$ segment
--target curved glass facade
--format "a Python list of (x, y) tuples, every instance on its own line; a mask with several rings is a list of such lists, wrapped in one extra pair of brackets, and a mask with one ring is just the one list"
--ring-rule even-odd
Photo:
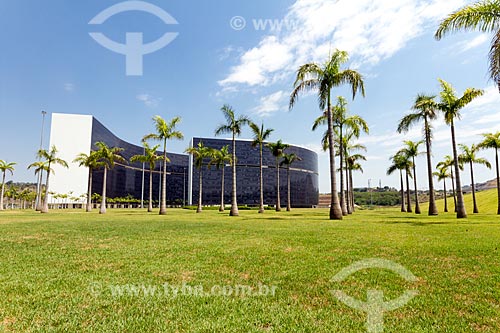
[[(285, 152), (297, 154), (302, 160), (294, 163), (290, 169), (291, 185), (291, 203), (293, 207), (311, 207), (317, 205), (319, 198), (318, 175), (318, 157), (316, 153), (304, 148), (291, 146)], [(197, 204), (199, 187), (199, 171), (192, 167), (191, 156), (184, 154), (167, 153), (170, 161), (167, 166), (167, 205)], [(251, 141), (238, 140), (236, 144), (238, 204), (243, 205), (258, 205), (260, 200), (259, 181), (259, 148), (251, 146)], [(144, 172), (144, 188), (143, 184), (143, 167), (141, 163), (130, 163), (126, 165), (117, 164), (115, 168), (108, 171), (107, 186), (107, 196), (111, 198), (131, 196), (140, 200), (143, 188), (146, 201), (149, 195), (149, 165)], [(121, 140), (94, 118), (92, 125), (91, 141), (94, 149), (96, 142), (101, 141), (112, 147), (119, 147), (124, 149), (122, 156), (128, 160), (134, 155), (143, 154), (143, 148)], [(214, 167), (208, 168), (207, 160), (203, 169), (203, 205), (220, 205), (222, 171)], [(274, 205), (276, 201), (276, 160), (267, 147), (263, 149), (264, 201), (266, 205)], [(193, 138), (191, 145), (195, 146), (201, 141), (208, 147), (219, 149), (226, 145), (232, 150), (232, 140), (205, 138)], [(153, 201), (159, 201), (162, 172), (160, 162), (153, 175)], [(281, 204), (285, 207), (287, 198), (287, 169), (280, 166), (280, 180)], [(227, 165), (224, 169), (225, 175), (225, 203), (229, 205), (231, 200), (232, 168)], [(102, 193), (103, 170), (94, 170), (93, 175), (93, 193)]]
[[(319, 197), (318, 176), (318, 157), (315, 152), (301, 147), (291, 146), (284, 152), (297, 154), (302, 160), (294, 162), (290, 168), (291, 188), (291, 206), (296, 207), (308, 207), (317, 206)], [(259, 148), (251, 146), (251, 141), (237, 140), (236, 145), (237, 167), (237, 195), (238, 204), (259, 205), (260, 199)], [(277, 183), (276, 160), (268, 148), (263, 147), (263, 171), (264, 203), (271, 206), (276, 203), (277, 192), (276, 187)], [(214, 167), (208, 168), (206, 165), (203, 169), (203, 204), (210, 205), (220, 204), (222, 171)], [(192, 145), (196, 147), (201, 140), (206, 147), (219, 149), (227, 145), (232, 152), (232, 140), (205, 138), (193, 138)], [(231, 166), (226, 166), (224, 172), (224, 190), (225, 194), (224, 198), (225, 204), (231, 204), (232, 170)], [(281, 205), (286, 205), (287, 195), (287, 172), (286, 167), (280, 167), (280, 191)], [(192, 174), (192, 202), (197, 204), (199, 192), (199, 171), (193, 167)]]

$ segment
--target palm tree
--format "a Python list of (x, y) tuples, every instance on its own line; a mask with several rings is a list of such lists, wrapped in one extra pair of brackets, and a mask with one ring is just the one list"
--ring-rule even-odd
[[(452, 191), (454, 202), (454, 211), (456, 214), (457, 210), (457, 199), (454, 182), (455, 182), (454, 171), (454, 159), (449, 155), (444, 156), (444, 160), (438, 163), (437, 166), (438, 169), (445, 168), (445, 169), (450, 171), (450, 175), (452, 187)], [(459, 169), (463, 171), (463, 164), (459, 162)]]
[(58, 149), (53, 145), (49, 151), (43, 149), (39, 150), (38, 155), (40, 158), (44, 160), (47, 165), (47, 175), (45, 187), (45, 192), (43, 204), (41, 211), (41, 213), (48, 213), (49, 211), (48, 203), (49, 191), (49, 181), (50, 173), (55, 173), (51, 166), (56, 164), (66, 168), (68, 168), (67, 162), (57, 157)]
[(134, 163), (138, 162), (141, 163), (145, 163), (149, 164), (149, 191), (148, 208), (148, 212), (153, 212), (153, 173), (156, 167), (156, 163), (161, 157), (157, 155), (157, 151), (160, 146), (159, 144), (151, 147), (147, 142), (143, 141), (144, 152), (143, 155), (135, 155), (130, 158), (130, 162)]
[(14, 167), (17, 164), (14, 162), (7, 163), (6, 161), (2, 160), (0, 160), (0, 170), (2, 173), (2, 181), (0, 197), (0, 210), (4, 210), (4, 203), (3, 201), (5, 189), (5, 181), (6, 173), (9, 172), (13, 175)]
[(477, 146), (481, 149), (495, 149), (496, 174), (497, 186), (497, 193), (498, 199), (497, 214), (500, 215), (500, 175), (499, 166), (498, 149), (500, 149), (500, 130), (499, 132), (483, 134), (484, 140)]
[(125, 149), (121, 148), (115, 147), (110, 148), (103, 142), (96, 142), (95, 145), (98, 149), (96, 153), (98, 163), (104, 169), (103, 182), (103, 186), (102, 190), (101, 201), (100, 214), (106, 214), (106, 199), (107, 177), (107, 171), (114, 168), (116, 162), (121, 163), (126, 163), (126, 160), (119, 154)]
[(473, 168), (473, 164), (478, 164), (486, 166), (489, 169), (491, 169), (491, 164), (486, 159), (477, 157), (476, 152), (478, 151), (478, 147), (474, 144), (470, 147), (463, 144), (458, 144), (461, 149), (463, 153), (459, 155), (459, 161), (462, 163), (469, 163), (471, 176), (471, 183), (473, 202), (473, 213), (477, 214), (479, 211), (477, 205), (475, 192), (475, 185)]
[[(333, 88), (346, 84), (350, 85), (354, 99), (359, 90), (364, 97), (364, 84), (363, 77), (356, 71), (349, 69), (342, 70), (342, 66), (348, 61), (348, 52), (336, 50), (324, 65), (320, 65), (315, 63), (310, 63), (303, 65), (298, 69), (294, 85), (294, 89), (291, 94), (289, 108), (292, 109), (298, 100), (299, 93), (310, 91), (317, 91), (320, 110), (326, 110), (328, 125), (328, 142), (334, 142), (333, 121), (331, 102), (331, 92)], [(330, 171), (331, 198), (330, 213), (330, 219), (342, 219), (343, 215), (338, 196), (337, 189), (334, 144), (329, 144)]]
[(225, 179), (225, 169), (226, 163), (232, 163), (232, 155), (229, 151), (229, 147), (230, 146), (226, 145), (219, 150), (214, 148), (212, 151), (212, 157), (209, 163), (209, 167), (212, 165), (216, 165), (217, 168), (221, 170), (221, 201), (219, 209), (220, 212), (224, 212), (225, 208), (224, 199), (224, 192), (225, 187), (224, 183)]
[(285, 165), (287, 170), (287, 211), (291, 211), (291, 185), (290, 172), (290, 168), (293, 163), (297, 161), (301, 161), (302, 160), (299, 156), (294, 153), (288, 154), (284, 153), (282, 162), (280, 164), (281, 166)]
[(36, 176), (38, 180), (38, 184), (36, 190), (35, 207), (34, 207), (36, 211), (41, 211), (41, 201), (42, 197), (41, 193), (43, 189), (42, 188), (42, 178), (43, 172), (49, 171), (47, 169), (47, 165), (45, 162), (41, 161), (36, 161), (28, 166), (27, 170), (34, 168), (35, 170), (35, 176)]
[(489, 33), (493, 32), (494, 36), (492, 40), (489, 55), (489, 70), (490, 78), (497, 84), (500, 90), (500, 2), (497, 0), (482, 0), (462, 8), (452, 13), (445, 19), (441, 23), (435, 34), (435, 38), (439, 40), (448, 33), (460, 30), (476, 30)]
[(405, 202), (403, 176), (403, 170), (405, 170), (406, 166), (407, 160), (401, 153), (397, 153), (397, 154), (391, 157), (390, 159), (392, 163), (388, 169), (387, 171), (387, 175), (391, 175), (392, 174), (397, 170), (399, 170), (400, 176), (400, 184), (401, 192), (400, 190), (401, 198), (401, 212), (407, 212), (406, 205), (405, 207)]
[(451, 174), (448, 172), (447, 167), (442, 167), (437, 169), (439, 170), (436, 172), (434, 172), (434, 177), (435, 175), (438, 179), (438, 181), (443, 181), (444, 191), (444, 212), (448, 212), (447, 197), (446, 180), (447, 178), (451, 178)]
[(207, 147), (200, 141), (196, 147), (191, 147), (186, 149), (186, 153), (192, 155), (194, 159), (194, 165), (199, 171), (199, 196), (198, 200), (197, 213), (202, 213), (202, 178), (203, 160), (211, 156), (211, 149)]
[(468, 88), (461, 97), (457, 97), (453, 87), (446, 81), (439, 79), (442, 90), (440, 94), (441, 100), (437, 108), (444, 113), (445, 122), (450, 126), (451, 130), (452, 144), (456, 180), (457, 198), (457, 218), (466, 218), (467, 216), (463, 198), (462, 188), (459, 171), (459, 165), (455, 133), (455, 127), (454, 123), (455, 119), (460, 119), (460, 110), (476, 98), (485, 94), (482, 90), (472, 88)]
[(237, 203), (237, 183), (236, 166), (237, 162), (236, 153), (236, 137), (241, 135), (242, 130), (244, 126), (250, 124), (250, 119), (244, 115), (236, 116), (234, 111), (232, 107), (228, 105), (224, 105), (221, 109), (223, 113), (226, 120), (226, 123), (219, 126), (215, 131), (216, 136), (226, 133), (232, 133), (232, 200), (231, 205), (230, 216), (238, 216), (239, 214)]
[(407, 133), (412, 126), (422, 121), (424, 122), (424, 133), (426, 145), (427, 165), (427, 170), (429, 189), (429, 207), (428, 214), (429, 216), (438, 215), (438, 211), (436, 206), (433, 179), (432, 157), (431, 149), (432, 129), (431, 122), (437, 118), (437, 104), (434, 100), (436, 96), (431, 96), (423, 94), (419, 94), (416, 98), (412, 108), (415, 112), (409, 114), (402, 118), (398, 126), (398, 133)]
[(89, 169), (88, 182), (87, 194), (86, 205), (86, 212), (90, 212), (92, 209), (91, 197), (92, 193), (92, 181), (93, 171), (98, 168), (103, 166), (101, 162), (101, 164), (97, 161), (98, 157), (95, 151), (91, 150), (90, 154), (81, 153), (75, 158), (74, 163), (78, 163), (80, 167), (85, 167)]
[(406, 140), (408, 141), (404, 141), (405, 147), (400, 151), (409, 159), (411, 159), (411, 162), (413, 171), (413, 175), (415, 194), (415, 214), (421, 214), (418, 197), (417, 177), (416, 172), (416, 165), (415, 158), (420, 154), (419, 150), (419, 146), (424, 142), (423, 140), (416, 142), (410, 140)]
[(352, 154), (347, 157), (347, 166), (349, 177), (350, 190), (349, 191), (350, 206), (353, 213), (355, 210), (354, 192), (353, 177), (353, 171), (360, 171), (362, 174), (364, 171), (359, 161), (364, 160), (362, 161), (366, 161), (366, 157), (364, 155), (360, 154)]
[(164, 215), (167, 213), (166, 208), (166, 189), (167, 167), (168, 160), (167, 155), (167, 141), (173, 139), (182, 140), (184, 137), (182, 133), (175, 128), (180, 123), (181, 119), (180, 117), (175, 117), (169, 122), (165, 120), (160, 116), (156, 116), (152, 118), (155, 126), (156, 132), (144, 136), (143, 141), (152, 140), (163, 142), (163, 163), (162, 186), (160, 204), (160, 209), (159, 214)]
[(279, 140), (275, 143), (268, 143), (267, 146), (276, 160), (277, 180), (277, 189), (276, 210), (277, 212), (281, 211), (280, 194), (280, 164), (279, 159), (284, 155), (284, 151), (289, 147), (289, 145), (284, 143), (280, 140)]
[(265, 142), (270, 136), (274, 129), (265, 129), (263, 122), (260, 127), (252, 122), (249, 125), (253, 135), (252, 147), (259, 147), (260, 157), (260, 198), (259, 213), (264, 213), (263, 177), (263, 146)]

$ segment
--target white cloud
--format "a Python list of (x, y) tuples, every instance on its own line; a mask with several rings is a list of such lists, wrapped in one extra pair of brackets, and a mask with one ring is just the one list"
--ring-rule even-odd
[(484, 34), (482, 34), (472, 39), (460, 42), (456, 44), (453, 48), (455, 51), (455, 53), (457, 49), (459, 53), (462, 53), (470, 50), (480, 46), (484, 44), (488, 41), (488, 35)]
[(71, 83), (65, 83), (64, 86), (64, 90), (68, 92), (73, 92), (75, 89), (75, 85)]
[(160, 98), (156, 98), (149, 94), (140, 94), (136, 96), (136, 99), (144, 103), (145, 106), (151, 108), (155, 108), (158, 106), (162, 99)]
[(336, 48), (349, 51), (356, 66), (372, 66), (392, 56), (406, 45), (411, 40), (423, 34), (426, 30), (434, 28), (437, 22), (450, 12), (465, 4), (465, 0), (396, 0), (359, 0), (355, 1), (341, 0), (298, 0), (290, 8), (285, 20), (293, 23), (291, 29), (263, 37), (257, 46), (245, 52), (240, 58), (239, 64), (233, 67), (227, 77), (218, 83), (224, 88), (233, 85), (266, 86), (286, 77), (294, 72), (300, 64), (311, 61), (323, 61), (330, 51)]
[(269, 116), (274, 113), (280, 111), (286, 110), (287, 107), (286, 102), (288, 95), (283, 91), (279, 91), (270, 95), (260, 98), (260, 105), (253, 109), (252, 111), (261, 117)]

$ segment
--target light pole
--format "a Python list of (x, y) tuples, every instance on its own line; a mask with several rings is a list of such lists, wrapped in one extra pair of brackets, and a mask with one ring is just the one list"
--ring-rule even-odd
[[(35, 208), (38, 212), (40, 210), (41, 192), (43, 169), (39, 171), (39, 173), (37, 181), (37, 189), (36, 193), (37, 193), (35, 201)], [(47, 113), (47, 112), (43, 110), (41, 111), (42, 117), (42, 125), (41, 130), (40, 145), (39, 150), (43, 150), (43, 141), (44, 129), (45, 117)]]
[[(145, 178), (145, 164), (143, 161), (142, 166), (142, 174), (141, 191), (141, 199), (140, 208), (143, 209), (144, 207), (144, 196)], [(143, 148), (143, 155), (145, 155), (145, 148)]]

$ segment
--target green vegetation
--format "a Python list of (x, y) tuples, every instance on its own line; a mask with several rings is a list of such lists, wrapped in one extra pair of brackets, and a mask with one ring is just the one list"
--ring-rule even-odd
[[(496, 211), (496, 192), (478, 192), (478, 201), (482, 214), (471, 216), (466, 220), (456, 220), (452, 213), (432, 217), (401, 214), (397, 209), (365, 210), (340, 222), (332, 222), (325, 218), (327, 210), (297, 209), (290, 213), (241, 211), (237, 220), (215, 210), (207, 210), (201, 215), (189, 210), (172, 209), (167, 217), (136, 210), (109, 210), (107, 215), (78, 211), (54, 212), (50, 215), (40, 215), (33, 212), (5, 211), (0, 216), (0, 277), (0, 326), (4, 331), (23, 332), (85, 331), (102, 332), (364, 332), (366, 315), (339, 302), (329, 291), (340, 290), (363, 301), (369, 288), (382, 290), (387, 300), (399, 297), (406, 289), (417, 289), (420, 294), (407, 305), (385, 315), (385, 332), (499, 332), (500, 296), (498, 292), (500, 229)], [(355, 262), (367, 258), (383, 258), (399, 263), (418, 277), (418, 282), (409, 283), (389, 271), (374, 269), (356, 273), (343, 282), (330, 281), (340, 270)], [(238, 286), (250, 286), (256, 293), (261, 285), (277, 287), (274, 296), (251, 296), (189, 295), (189, 288), (203, 287), (204, 292), (209, 292), (213, 286)], [(175, 298), (170, 288), (164, 293), (164, 285), (183, 288)], [(470, 196), (466, 196), (466, 205), (471, 204)]]

